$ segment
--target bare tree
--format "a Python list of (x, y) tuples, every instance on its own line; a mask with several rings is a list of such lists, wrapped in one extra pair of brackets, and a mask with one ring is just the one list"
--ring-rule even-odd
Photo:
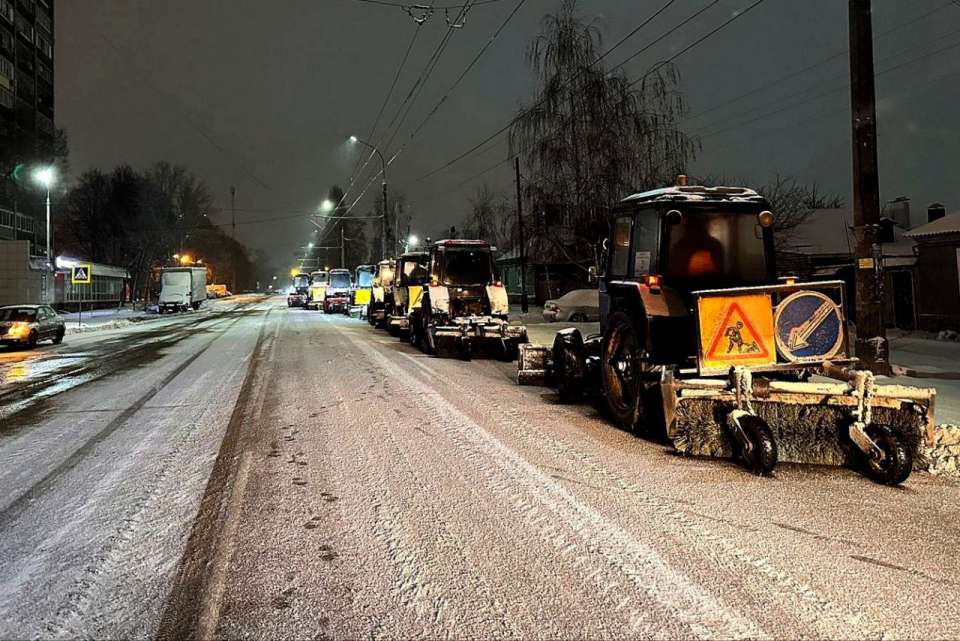
[(759, 192), (768, 200), (775, 217), (775, 238), (778, 249), (788, 245), (798, 229), (811, 217), (816, 209), (831, 208), (839, 208), (844, 206), (843, 199), (837, 195), (826, 195), (821, 193), (816, 183), (809, 185), (800, 184), (795, 178), (782, 176), (778, 174), (766, 185), (760, 188)]
[(677, 89), (679, 79), (676, 67), (658, 63), (638, 81), (629, 82), (621, 72), (608, 73), (597, 53), (602, 40), (596, 26), (578, 14), (576, 0), (564, 0), (558, 12), (543, 17), (541, 32), (528, 47), (527, 60), (539, 80), (535, 103), (522, 109), (510, 133), (511, 153), (521, 154), (525, 168), (524, 194), (531, 210), (531, 253), (545, 260), (564, 260), (584, 265), (595, 261), (594, 244), (607, 233), (609, 206), (633, 191), (661, 186), (683, 171), (699, 146), (678, 128), (686, 106)]
[(513, 209), (506, 195), (494, 191), (488, 184), (484, 183), (477, 191), (474, 197), (468, 199), (472, 210), (462, 221), (460, 227), (460, 234), (465, 238), (473, 238), (486, 240), (502, 251), (507, 251), (512, 247), (515, 236), (515, 218)]

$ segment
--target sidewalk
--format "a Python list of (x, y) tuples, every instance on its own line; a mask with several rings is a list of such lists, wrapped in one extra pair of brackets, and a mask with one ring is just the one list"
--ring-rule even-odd
[(136, 309), (128, 307), (120, 308), (98, 309), (89, 311), (64, 313), (60, 314), (66, 324), (67, 334), (73, 334), (106, 329), (120, 328), (149, 317), (155, 317), (157, 313), (150, 313), (141, 309)]

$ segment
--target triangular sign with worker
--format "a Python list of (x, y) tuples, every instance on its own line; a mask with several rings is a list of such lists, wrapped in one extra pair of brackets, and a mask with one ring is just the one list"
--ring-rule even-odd
[(775, 352), (772, 305), (768, 296), (706, 297), (700, 301), (701, 339), (703, 347), (703, 366), (707, 369), (726, 369), (733, 365), (758, 365), (774, 363), (776, 359)]

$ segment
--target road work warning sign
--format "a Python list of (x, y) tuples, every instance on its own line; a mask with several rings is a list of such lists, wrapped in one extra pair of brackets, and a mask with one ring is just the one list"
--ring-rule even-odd
[(732, 366), (752, 366), (772, 364), (776, 362), (775, 338), (772, 299), (767, 293), (736, 296), (705, 297), (698, 299), (701, 353), (701, 370), (726, 371)]

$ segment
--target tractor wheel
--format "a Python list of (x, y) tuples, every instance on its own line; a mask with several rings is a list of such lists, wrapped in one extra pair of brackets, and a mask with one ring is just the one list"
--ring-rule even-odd
[(408, 337), (410, 344), (420, 349), (422, 340), (420, 322), (420, 314), (411, 312), (411, 313), (408, 317)]
[(904, 482), (909, 476), (912, 470), (912, 456), (906, 445), (891, 428), (885, 425), (872, 424), (866, 427), (866, 432), (870, 437), (885, 454), (883, 461), (878, 462), (862, 452), (859, 454), (861, 467), (866, 476), (879, 483), (887, 485), (898, 485)]
[(29, 335), (25, 346), (29, 349), (33, 349), (37, 346), (39, 338), (38, 333), (34, 330), (32, 330)]
[(60, 344), (63, 342), (65, 334), (65, 328), (59, 328), (53, 340), (53, 344)]
[(778, 451), (776, 443), (768, 424), (762, 419), (753, 415), (744, 415), (739, 420), (741, 428), (752, 445), (751, 452), (741, 451), (741, 456), (746, 467), (759, 476), (767, 476), (771, 475), (778, 461)]
[(584, 368), (585, 364), (583, 339), (579, 332), (573, 332), (569, 337), (559, 334), (555, 338), (552, 357), (553, 361), (554, 378), (560, 400), (564, 403), (575, 403), (580, 401), (584, 392)]
[(641, 344), (637, 333), (629, 316), (622, 312), (614, 312), (609, 319), (609, 328), (604, 337), (601, 350), (602, 368), (601, 377), (607, 408), (612, 418), (620, 427), (633, 432), (643, 420)]

